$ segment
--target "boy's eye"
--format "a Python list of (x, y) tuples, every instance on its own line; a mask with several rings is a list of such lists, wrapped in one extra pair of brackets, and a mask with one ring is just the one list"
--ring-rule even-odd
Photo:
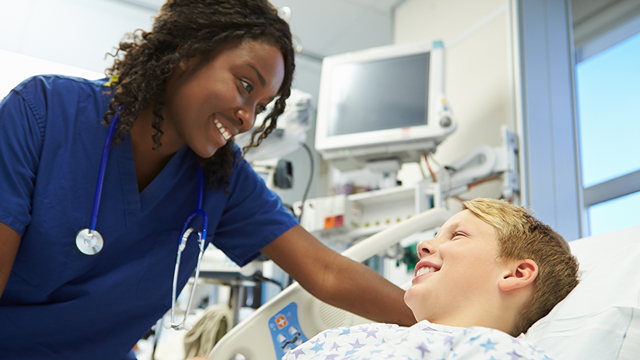
[(250, 94), (253, 90), (253, 85), (252, 85), (248, 82), (244, 80), (240, 80), (240, 82), (245, 91)]

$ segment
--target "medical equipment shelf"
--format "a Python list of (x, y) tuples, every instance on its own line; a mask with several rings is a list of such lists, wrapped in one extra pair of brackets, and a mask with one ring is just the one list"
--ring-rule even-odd
[[(344, 250), (341, 244), (348, 244), (376, 233), (392, 225), (398, 224), (412, 218), (412, 216), (431, 208), (436, 204), (440, 204), (440, 195), (439, 185), (423, 181), (413, 186), (401, 186), (348, 195), (341, 195), (324, 198), (311, 199), (305, 202), (305, 212), (300, 224), (317, 237), (337, 250)], [(340, 218), (338, 227), (338, 221), (334, 218)], [(300, 207), (299, 202), (296, 207)]]

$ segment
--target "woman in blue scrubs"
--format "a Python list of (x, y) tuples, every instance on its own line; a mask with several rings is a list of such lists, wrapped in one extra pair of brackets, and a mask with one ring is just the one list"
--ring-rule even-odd
[[(256, 115), (275, 98), (275, 107), (255, 138), (257, 144), (272, 131), (289, 95), (294, 69), (294, 55), (289, 27), (266, 0), (204, 1), (171, 0), (162, 7), (151, 32), (139, 32), (121, 44), (109, 78), (95, 81), (55, 75), (39, 76), (25, 80), (0, 103), (0, 316), (0, 358), (5, 359), (126, 359), (137, 341), (170, 307), (175, 256), (184, 220), (195, 210), (198, 200), (198, 164), (203, 168), (206, 183), (201, 207), (209, 215), (207, 239), (241, 267), (263, 252), (310, 292), (326, 302), (379, 322), (408, 325), (416, 322), (403, 301), (403, 292), (367, 267), (331, 251), (302, 228), (242, 157), (242, 151), (233, 143), (233, 136), (252, 129)], [(76, 249), (76, 233), (89, 226), (101, 158), (109, 124), (118, 113), (119, 120), (110, 146), (96, 228), (104, 239), (104, 249), (89, 257)], [(194, 240), (184, 249), (177, 287), (182, 289), (194, 270), (199, 250)]]

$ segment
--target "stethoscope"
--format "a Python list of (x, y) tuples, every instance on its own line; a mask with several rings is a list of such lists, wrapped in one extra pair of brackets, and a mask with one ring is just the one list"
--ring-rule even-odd
[[(181, 231), (173, 277), (172, 294), (171, 324), (167, 324), (166, 328), (172, 328), (176, 330), (190, 329), (192, 325), (186, 322), (190, 309), (200, 271), (201, 264), (206, 244), (206, 238), (208, 223), (207, 213), (202, 209), (203, 191), (203, 176), (201, 167), (197, 165), (198, 179), (198, 199), (197, 208), (186, 220)], [(182, 253), (186, 246), (187, 239), (195, 229), (188, 225), (198, 215), (202, 216), (202, 231), (198, 232), (199, 252), (194, 282), (188, 302), (187, 308), (184, 317), (180, 323), (176, 323), (175, 318), (175, 306), (177, 294), (177, 281)], [(101, 159), (97, 183), (95, 191), (93, 207), (90, 227), (79, 231), (76, 237), (76, 245), (78, 250), (83, 254), (90, 256), (98, 255), (104, 246), (104, 240), (100, 233), (95, 229), (97, 220), (99, 205), (103, 186), (107, 160), (109, 152), (109, 148), (115, 129), (116, 125), (119, 120), (119, 113), (116, 113), (109, 128)]]

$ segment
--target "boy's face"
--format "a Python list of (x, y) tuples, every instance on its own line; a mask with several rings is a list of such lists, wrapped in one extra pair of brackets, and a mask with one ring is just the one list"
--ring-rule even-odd
[(490, 301), (491, 292), (497, 292), (499, 280), (502, 275), (501, 266), (502, 262), (497, 260), (498, 254), (498, 246), (495, 229), (477, 217), (469, 210), (463, 210), (452, 217), (443, 225), (434, 239), (419, 243), (417, 248), (420, 259), (416, 266), (412, 286), (404, 295), (405, 303), (410, 307), (418, 321), (424, 320), (439, 323), (452, 317), (463, 317), (483, 306), (483, 302)]

